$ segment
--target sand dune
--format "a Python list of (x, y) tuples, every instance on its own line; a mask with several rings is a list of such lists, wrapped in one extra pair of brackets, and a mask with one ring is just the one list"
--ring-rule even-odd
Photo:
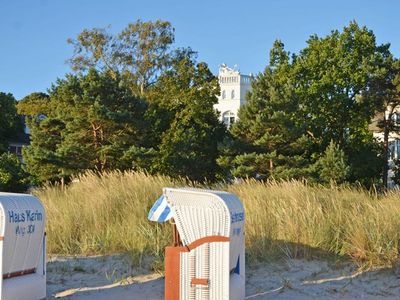
[[(304, 260), (291, 259), (283, 261), (270, 263), (254, 264), (247, 267), (246, 282), (246, 299), (387, 299), (400, 299), (400, 281), (395, 274), (392, 269), (379, 269), (362, 271), (350, 263), (335, 263), (317, 260), (308, 261)], [(148, 267), (138, 268), (132, 268), (129, 257), (125, 255), (114, 255), (112, 256), (80, 257), (52, 257), (48, 263), (48, 299), (92, 299), (96, 300), (111, 299), (117, 300), (150, 299), (163, 299), (164, 283), (162, 275), (150, 271)], [(148, 261), (143, 263), (144, 266), (149, 265)]]

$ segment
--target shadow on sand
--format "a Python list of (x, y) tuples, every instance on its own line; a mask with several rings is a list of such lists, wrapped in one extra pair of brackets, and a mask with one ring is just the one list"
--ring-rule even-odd
[[(400, 299), (400, 282), (392, 268), (385, 268), (365, 269), (351, 262), (347, 256), (336, 256), (331, 253), (315, 247), (283, 241), (263, 241), (268, 249), (270, 256), (251, 257), (248, 261), (246, 268), (246, 299), (393, 299)], [(132, 267), (130, 258), (126, 255), (112, 255), (110, 256), (82, 257), (61, 257), (55, 258), (48, 263), (48, 299), (92, 299), (96, 300), (111, 299), (119, 300), (130, 299), (163, 299), (164, 289), (164, 279), (161, 274), (155, 273), (146, 267), (139, 269)], [(257, 249), (247, 249), (251, 252)]]

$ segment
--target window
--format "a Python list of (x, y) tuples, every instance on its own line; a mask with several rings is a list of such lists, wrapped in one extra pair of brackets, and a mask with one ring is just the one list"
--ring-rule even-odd
[(235, 114), (233, 112), (229, 111), (225, 112), (222, 116), (222, 120), (225, 125), (229, 128), (235, 121)]
[[(394, 153), (395, 159), (399, 159), (400, 157), (400, 140), (395, 140), (395, 150), (394, 148), (395, 155)], [(398, 118), (398, 122), (400, 121)], [(399, 116), (398, 117), (399, 119)]]
[(231, 92), (231, 99), (234, 99), (235, 95), (235, 91), (233, 89)]
[(392, 120), (395, 126), (396, 125), (400, 125), (400, 114), (397, 112), (396, 112), (392, 114)]
[(22, 146), (9, 146), (9, 153), (17, 155), (19, 157), (23, 156), (22, 155)]
[(226, 93), (224, 89), (222, 92), (222, 99), (225, 99), (226, 97)]
[(390, 159), (394, 160), (395, 159), (399, 159), (400, 155), (400, 140), (395, 140), (390, 142), (389, 143), (389, 155)]

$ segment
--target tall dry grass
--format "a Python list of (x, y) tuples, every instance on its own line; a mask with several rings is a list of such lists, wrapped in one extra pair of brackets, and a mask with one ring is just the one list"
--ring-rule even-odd
[[(378, 265), (390, 264), (397, 259), (400, 234), (400, 192), (394, 192), (379, 197), (359, 188), (317, 187), (294, 181), (265, 183), (249, 180), (238, 184), (218, 186), (239, 196), (245, 205), (246, 213), (246, 250), (250, 259), (261, 260), (283, 256), (292, 257), (330, 256), (335, 255), (349, 257), (357, 261)], [(160, 195), (164, 186), (186, 186), (184, 180), (174, 181), (164, 176), (152, 176), (141, 173), (132, 173), (110, 172), (99, 177), (92, 173), (83, 174), (77, 183), (73, 183), (64, 190), (57, 186), (49, 186), (35, 192), (45, 204), (47, 215), (48, 248), (50, 253), (71, 254), (100, 254), (118, 252), (130, 252), (138, 264), (144, 254), (154, 256), (161, 265), (164, 247), (171, 241), (170, 224), (161, 225), (147, 220), (148, 211), (153, 203)]]
[(162, 193), (162, 188), (166, 186), (184, 186), (184, 181), (174, 181), (166, 177), (147, 175), (143, 173), (131, 173), (113, 172), (104, 174), (100, 177), (94, 173), (89, 172), (77, 178), (76, 182), (71, 184), (63, 190), (60, 186), (48, 186), (34, 192), (44, 203), (47, 215), (47, 223), (48, 249), (49, 253), (66, 254), (81, 254), (86, 255), (122, 252), (129, 252), (134, 259), (135, 263), (139, 263), (144, 254), (149, 254), (160, 257), (166, 244), (170, 241), (171, 229), (167, 224), (158, 224), (147, 220), (148, 211), (154, 202)]
[(385, 265), (390, 264), (397, 260), (400, 235), (400, 192), (394, 192), (381, 196), (370, 193), (360, 188), (339, 187), (335, 186), (327, 187), (314, 187), (298, 181), (278, 182), (273, 181), (265, 183), (250, 180), (237, 185), (228, 186), (229, 191), (236, 194), (243, 200), (246, 210), (246, 234), (247, 250), (252, 258), (259, 259), (266, 259), (280, 255), (295, 257), (326, 256), (338, 255), (351, 258), (359, 262), (367, 263), (375, 265)]

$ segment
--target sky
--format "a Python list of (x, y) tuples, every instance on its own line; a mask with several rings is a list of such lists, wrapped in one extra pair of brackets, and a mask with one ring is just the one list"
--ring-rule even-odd
[(379, 44), (390, 43), (392, 52), (396, 57), (400, 57), (400, 19), (398, 15), (400, 8), (400, 1), (396, 0), (243, 0), (199, 0), (195, 1), (185, 0), (178, 1), (156, 0), (0, 0), (0, 92), (12, 93), (17, 100), (33, 92), (45, 92), (57, 78), (63, 78), (71, 69), (65, 61), (73, 55), (73, 47), (67, 43), (67, 39), (76, 37), (83, 29), (110, 26), (112, 32), (119, 32), (129, 23), (140, 19), (144, 21), (160, 19), (170, 21), (175, 29), (176, 47), (189, 47), (198, 52), (198, 60), (207, 62), (211, 70), (216, 74), (221, 63), (225, 63), (232, 68), (236, 63), (243, 74), (262, 72), (268, 62), (269, 51), (274, 40), (279, 38), (285, 44), (285, 48), (293, 54), (305, 47), (309, 35), (326, 36), (332, 29), (343, 29), (352, 19), (374, 31)]

